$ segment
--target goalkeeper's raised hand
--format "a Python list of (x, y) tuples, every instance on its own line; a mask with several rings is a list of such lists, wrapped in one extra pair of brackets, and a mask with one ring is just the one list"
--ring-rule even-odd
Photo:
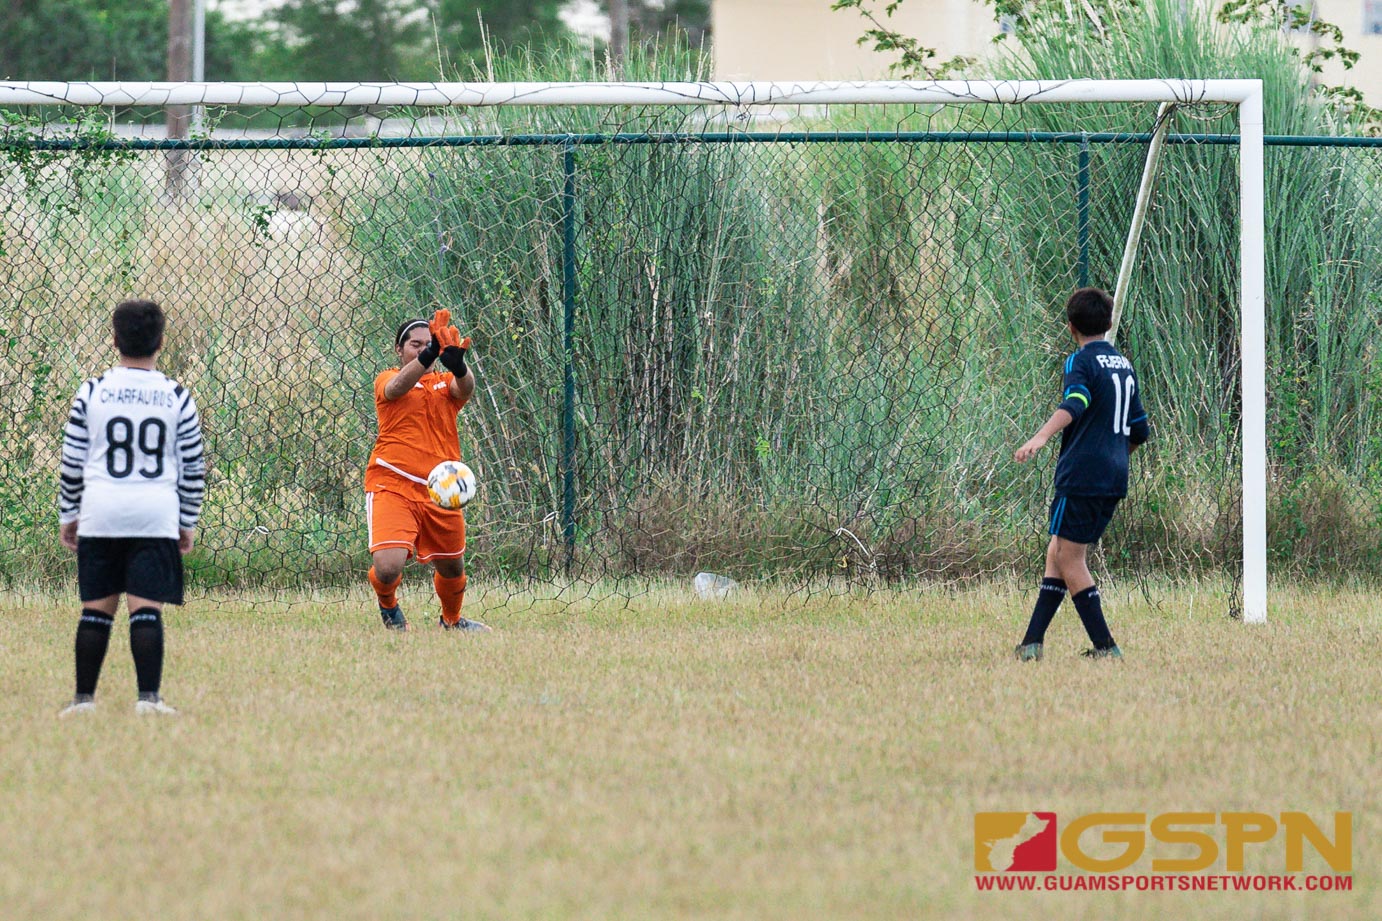
[(460, 338), (455, 328), (451, 328), (450, 332), (455, 340), (454, 344), (444, 345), (439, 356), (442, 364), (458, 378), (463, 378), (467, 372), (465, 360), (466, 353), (471, 344), (471, 337)]
[(464, 377), (467, 372), (465, 354), (471, 343), (470, 337), (462, 339), (455, 327), (450, 325), (450, 311), (442, 309), (435, 312), (429, 327), (440, 350), (439, 356), (443, 366), (458, 378)]

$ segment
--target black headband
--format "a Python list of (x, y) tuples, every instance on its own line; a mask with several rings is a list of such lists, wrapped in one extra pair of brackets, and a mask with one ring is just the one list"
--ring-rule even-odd
[(396, 347), (401, 346), (403, 342), (412, 329), (422, 326), (428, 326), (428, 322), (422, 319), (418, 319), (410, 322), (403, 327), (399, 332), (396, 339)]

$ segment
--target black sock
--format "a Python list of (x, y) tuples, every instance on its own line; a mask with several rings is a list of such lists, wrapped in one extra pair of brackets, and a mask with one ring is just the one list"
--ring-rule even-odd
[(1112, 648), (1115, 644), (1103, 615), (1100, 597), (1097, 586), (1092, 586), (1072, 596), (1072, 600), (1089, 637), (1095, 648), (1100, 650)]
[(1066, 594), (1066, 584), (1062, 579), (1046, 577), (1042, 581), (1037, 598), (1022, 645), (1044, 642), (1044, 635), (1060, 606)]
[(112, 617), (94, 609), (83, 608), (76, 634), (75, 646), (76, 695), (80, 697), (90, 697), (94, 695), (108, 644), (113, 622)]
[(158, 695), (160, 687), (164, 653), (164, 631), (159, 611), (152, 607), (144, 607), (130, 614), (130, 644), (135, 666), (138, 689), (141, 698)]

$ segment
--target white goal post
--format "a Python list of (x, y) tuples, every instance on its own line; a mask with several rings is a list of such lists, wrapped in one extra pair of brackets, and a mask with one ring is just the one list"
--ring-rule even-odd
[(922, 104), (1011, 104), (1133, 102), (1174, 104), (1223, 103), (1238, 108), (1239, 129), (1241, 307), (1240, 315), (1242, 418), (1243, 621), (1265, 623), (1267, 612), (1265, 298), (1263, 89), (1260, 80), (1150, 80), (964, 81), (616, 83), (230, 83), (0, 82), (0, 106), (68, 105), (102, 107), (229, 106), (286, 107), (323, 106), (483, 107), (504, 106), (720, 106), (734, 110), (783, 105)]

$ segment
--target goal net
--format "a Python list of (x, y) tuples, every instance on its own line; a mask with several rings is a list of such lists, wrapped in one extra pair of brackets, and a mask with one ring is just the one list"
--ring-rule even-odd
[(76, 385), (113, 363), (108, 312), (122, 297), (160, 301), (171, 319), (160, 367), (192, 389), (201, 407), (211, 474), (197, 550), (187, 559), (192, 591), (213, 598), (244, 589), (296, 600), (354, 597), (368, 567), (361, 476), (376, 433), (371, 381), (394, 362), (392, 333), (401, 320), (445, 306), (472, 339), (478, 391), (460, 416), (461, 456), (478, 471), (480, 495), (467, 510), (470, 583), (492, 607), (628, 596), (663, 583), (689, 590), (698, 571), (810, 594), (1036, 575), (1045, 543), (1055, 445), (1029, 466), (1011, 456), (1058, 402), (1062, 362), (1071, 350), (1062, 304), (1077, 285), (1116, 286), (1151, 141), (1165, 127), (1154, 194), (1143, 197), (1135, 261), (1121, 286), (1118, 343), (1137, 365), (1155, 439), (1135, 460), (1131, 491), (1093, 561), (1103, 579), (1228, 577), (1251, 620), (1265, 616), (1260, 93), (1255, 80), (1056, 83), (231, 85), (0, 84), (0, 414), (8, 432), (0, 466), (0, 579), (10, 588), (70, 580), (75, 565), (57, 541), (54, 509), (63, 423)]

